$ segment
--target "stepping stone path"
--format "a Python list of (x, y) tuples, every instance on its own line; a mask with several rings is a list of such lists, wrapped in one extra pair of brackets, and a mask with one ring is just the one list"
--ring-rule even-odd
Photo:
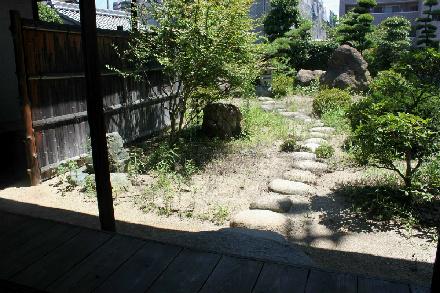
[(293, 152), (292, 154), (292, 158), (295, 160), (308, 160), (315, 161), (316, 159), (316, 155), (314, 153), (306, 152)]
[(259, 97), (258, 100), (259, 101), (261, 102), (274, 101), (274, 99), (269, 97)]
[(303, 182), (309, 184), (316, 184), (316, 182), (318, 178), (315, 174), (309, 171), (296, 169), (292, 169), (287, 171), (283, 173), (283, 179), (287, 180)]
[[(291, 155), (293, 159), (292, 169), (287, 170), (283, 173), (282, 178), (278, 178), (271, 181), (268, 186), (269, 190), (280, 195), (276, 196), (272, 195), (256, 200), (250, 204), (250, 210), (242, 211), (232, 217), (230, 224), (231, 227), (275, 232), (288, 237), (292, 227), (291, 219), (283, 213), (302, 213), (310, 209), (311, 198), (316, 195), (316, 189), (311, 185), (315, 185), (320, 175), (328, 170), (328, 165), (324, 163), (316, 161), (316, 156), (313, 152), (323, 143), (327, 143), (327, 138), (336, 131), (334, 128), (325, 126), (321, 121), (314, 121), (311, 117), (304, 113), (300, 112), (290, 112), (286, 110), (278, 103), (270, 98), (262, 97), (258, 99), (263, 102), (261, 106), (265, 111), (273, 111), (278, 109), (279, 114), (287, 118), (301, 120), (308, 123), (314, 122), (312, 128), (308, 130), (308, 138), (301, 144), (312, 152), (293, 152)], [(281, 195), (289, 195), (289, 198)], [(300, 125), (297, 127), (305, 127)]]
[(314, 188), (307, 184), (300, 182), (293, 181), (282, 179), (274, 179), (269, 185), (269, 189), (274, 192), (282, 194), (291, 195), (313, 195), (315, 192)]
[(267, 198), (262, 198), (255, 201), (250, 204), (250, 209), (267, 210), (280, 213), (285, 213), (289, 212), (289, 211), (292, 206), (292, 201), (287, 197), (269, 197)]

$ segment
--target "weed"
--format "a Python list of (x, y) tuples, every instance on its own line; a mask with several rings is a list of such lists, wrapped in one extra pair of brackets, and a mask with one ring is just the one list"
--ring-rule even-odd
[(229, 218), (230, 214), (228, 207), (218, 205), (214, 210), (211, 219), (212, 222), (217, 225), (221, 225), (225, 223)]
[(334, 154), (334, 149), (331, 145), (325, 144), (321, 145), (315, 150), (316, 157), (322, 159), (327, 159), (331, 158)]
[(346, 118), (346, 113), (344, 109), (340, 108), (339, 108), (328, 111), (322, 114), (321, 119), (325, 125), (335, 128), (337, 133), (350, 133), (351, 129), (349, 121), (347, 117)]
[(297, 86), (294, 91), (295, 91), (296, 94), (298, 94), (310, 96), (314, 96), (319, 93), (320, 87), (320, 83), (319, 79), (315, 79), (317, 80), (313, 80), (309, 86)]

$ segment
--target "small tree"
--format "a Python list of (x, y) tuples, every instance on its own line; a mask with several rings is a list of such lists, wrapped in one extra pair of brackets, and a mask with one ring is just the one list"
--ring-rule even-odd
[(293, 27), (297, 27), (299, 24), (301, 19), (299, 10), (298, 6), (299, 0), (272, 0), (271, 3), (271, 9), (268, 13), (264, 19), (264, 31), (271, 42), (280, 37), (281, 37)]
[(384, 20), (372, 34), (372, 39), (374, 44), (373, 48), (364, 53), (369, 65), (369, 70), (375, 74), (380, 71), (390, 69), (392, 65), (401, 59), (404, 55), (408, 53), (411, 46), (411, 40), (409, 36), (411, 29), (411, 23), (406, 18), (400, 17), (391, 17)]
[(432, 24), (434, 14), (435, 15), (440, 15), (440, 10), (433, 10), (433, 6), (437, 5), (439, 3), (438, 0), (425, 0), (423, 4), (429, 8), (424, 11), (425, 16), (417, 19), (418, 24), (415, 28), (420, 31), (417, 43), (418, 45), (426, 47), (438, 48), (438, 41), (433, 40), (436, 36), (437, 27)]
[(372, 31), (372, 27), (373, 17), (370, 12), (371, 9), (377, 5), (376, 0), (359, 0), (357, 6), (356, 6), (340, 20), (340, 24), (336, 27), (335, 32), (336, 39), (339, 43), (343, 44), (347, 44), (357, 49), (362, 52), (363, 51), (371, 46), (371, 42), (366, 36)]
[(42, 21), (54, 23), (62, 24), (63, 22), (57, 11), (47, 4), (42, 2), (38, 2), (38, 11), (39, 19)]
[[(123, 68), (115, 69), (126, 77), (133, 77), (148, 84), (147, 91), (158, 96), (167, 96), (171, 97), (168, 107), (171, 123), (171, 143), (175, 141), (176, 134), (190, 121), (197, 117), (205, 105), (226, 96), (233, 94), (247, 95), (253, 92), (254, 88), (252, 83), (256, 79), (258, 66), (258, 54), (253, 22), (248, 13), (252, 0), (220, 0), (216, 1), (202, 0), (182, 0), (156, 1), (152, 0), (137, 8), (143, 24), (139, 27), (145, 28), (133, 33), (127, 49), (120, 52), (121, 57), (128, 65), (129, 71)], [(156, 74), (149, 69), (158, 62), (167, 81), (161, 85), (151, 84)]]

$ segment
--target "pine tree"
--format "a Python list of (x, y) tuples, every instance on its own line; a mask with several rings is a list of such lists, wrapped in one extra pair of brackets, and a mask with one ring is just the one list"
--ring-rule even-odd
[(272, 0), (271, 3), (271, 9), (264, 19), (264, 31), (271, 42), (280, 37), (281, 37), (293, 27), (298, 27), (301, 19), (298, 5), (299, 1), (297, 0)]
[(337, 41), (343, 44), (349, 44), (357, 49), (361, 52), (370, 47), (371, 41), (367, 39), (367, 34), (373, 31), (372, 24), (374, 19), (370, 12), (371, 9), (377, 5), (376, 0), (358, 0), (358, 4), (344, 17), (341, 20), (340, 24), (336, 28), (335, 32)]
[(418, 24), (416, 29), (420, 31), (418, 38), (417, 45), (425, 47), (439, 48), (439, 45), (438, 41), (433, 40), (436, 36), (437, 27), (432, 24), (433, 16), (440, 15), (440, 9), (434, 10), (433, 7), (439, 3), (438, 0), (425, 0), (423, 4), (429, 8), (423, 12), (425, 16), (417, 19)]

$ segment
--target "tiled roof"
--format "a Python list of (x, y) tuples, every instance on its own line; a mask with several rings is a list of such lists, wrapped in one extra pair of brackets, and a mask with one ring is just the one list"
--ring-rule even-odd
[[(129, 13), (121, 11), (110, 10), (104, 9), (97, 9), (96, 14), (97, 28), (102, 29), (117, 30), (117, 26), (122, 26), (124, 30), (130, 30), (131, 27), (130, 22), (130, 17)], [(50, 1), (51, 6), (59, 13), (61, 18), (73, 24), (80, 24), (80, 13), (78, 4), (68, 3), (56, 1)]]

